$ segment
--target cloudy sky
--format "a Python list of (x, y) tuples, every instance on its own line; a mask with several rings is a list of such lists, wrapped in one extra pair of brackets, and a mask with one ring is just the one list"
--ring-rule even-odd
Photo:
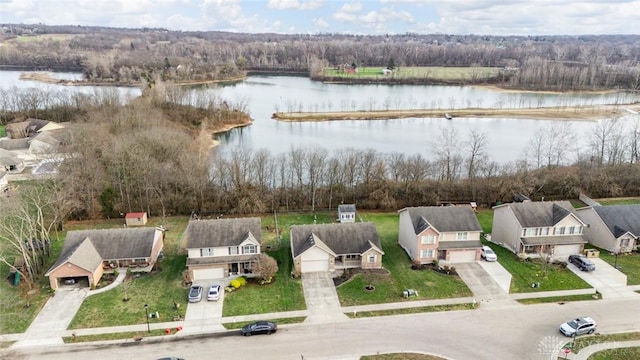
[(428, 33), (517, 35), (576, 34), (640, 34), (640, 0), (389, 0), (122, 0), (0, 0), (0, 23), (96, 25), (118, 27), (159, 27), (175, 30), (214, 30), (256, 33), (268, 32), (313, 34), (319, 33), (380, 34)]

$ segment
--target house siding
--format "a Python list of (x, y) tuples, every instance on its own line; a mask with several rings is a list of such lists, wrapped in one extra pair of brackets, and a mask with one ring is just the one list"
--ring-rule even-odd
[(511, 209), (507, 206), (503, 206), (494, 209), (494, 212), (492, 228), (491, 241), (497, 244), (502, 245), (510, 249), (512, 252), (517, 253), (521, 251), (520, 240), (523, 228), (519, 224), (519, 222)]
[(626, 234), (617, 239), (616, 239), (607, 226), (593, 208), (586, 208), (577, 210), (578, 215), (584, 223), (589, 224), (589, 226), (583, 228), (584, 234), (590, 244), (614, 253), (621, 245), (622, 239), (629, 239), (629, 246), (622, 251), (625, 252), (630, 252), (633, 248), (635, 239), (631, 235)]
[(400, 212), (399, 217), (399, 236), (398, 241), (401, 247), (405, 249), (411, 260), (414, 260), (420, 256), (418, 249), (418, 242), (415, 240), (417, 239), (413, 225), (410, 217), (408, 211), (405, 210)]
[[(441, 239), (443, 234), (440, 234), (436, 231), (433, 228), (429, 227), (419, 234), (413, 237), (413, 243), (416, 244), (417, 251), (415, 255), (415, 260), (420, 261), (421, 264), (425, 264), (432, 263), (438, 256), (438, 245)], [(434, 244), (422, 244), (422, 236), (426, 236), (429, 235), (434, 235)], [(433, 257), (422, 258), (422, 250), (432, 250)]]
[[(377, 251), (373, 249), (371, 249), (362, 254), (361, 263), (361, 268), (364, 269), (378, 269), (382, 268), (382, 254), (381, 254)], [(371, 263), (369, 261), (369, 256), (372, 254), (376, 256), (376, 258), (375, 262)]]
[(82, 268), (70, 263), (66, 263), (56, 269), (49, 274), (50, 287), (54, 290), (58, 288), (58, 279), (62, 278), (75, 277), (88, 277), (89, 282), (89, 286), (97, 283), (103, 274), (104, 269), (100, 266), (92, 272)]

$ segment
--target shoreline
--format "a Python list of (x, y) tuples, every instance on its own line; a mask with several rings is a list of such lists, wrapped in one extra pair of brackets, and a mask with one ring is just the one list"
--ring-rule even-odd
[(556, 120), (595, 121), (607, 116), (617, 116), (626, 114), (632, 111), (640, 112), (640, 102), (635, 104), (615, 105), (606, 104), (602, 105), (567, 107), (550, 107), (515, 109), (499, 109), (495, 108), (481, 109), (434, 109), (400, 110), (360, 111), (330, 112), (305, 112), (291, 113), (279, 112), (272, 114), (271, 118), (279, 121), (288, 122), (318, 121), (365, 120), (384, 120), (410, 118), (440, 118), (451, 120), (458, 118), (496, 118), (501, 117), (542, 120)]
[[(93, 82), (82, 80), (76, 80), (58, 79), (50, 75), (50, 72), (35, 72), (31, 73), (22, 73), (19, 80), (37, 81), (45, 83), (67, 86), (103, 86), (126, 87), (140, 87), (141, 83), (124, 83), (112, 81), (113, 82)], [(236, 78), (221, 80), (206, 80), (194, 81), (174, 82), (172, 83), (178, 86), (188, 86), (212, 84), (216, 83), (237, 82), (246, 79), (246, 76)]]

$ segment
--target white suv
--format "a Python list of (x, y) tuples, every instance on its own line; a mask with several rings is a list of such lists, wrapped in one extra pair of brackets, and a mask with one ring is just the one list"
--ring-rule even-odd
[(487, 246), (483, 246), (482, 249), (481, 253), (481, 257), (485, 259), (487, 261), (497, 261), (497, 256), (493, 250), (489, 247)]
[(596, 321), (589, 317), (582, 317), (580, 318), (572, 319), (561, 325), (559, 329), (562, 334), (568, 337), (578, 336), (584, 334), (590, 334), (595, 332), (597, 326)]

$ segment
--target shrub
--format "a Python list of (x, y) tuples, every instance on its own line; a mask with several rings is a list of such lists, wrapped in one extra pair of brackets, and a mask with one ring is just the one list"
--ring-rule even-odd
[(235, 279), (230, 282), (231, 287), (235, 288), (233, 289), (239, 289), (237, 288), (241, 287), (241, 282), (237, 279)]
[(247, 281), (245, 277), (240, 277), (236, 279), (240, 282), (240, 286), (245, 286)]

